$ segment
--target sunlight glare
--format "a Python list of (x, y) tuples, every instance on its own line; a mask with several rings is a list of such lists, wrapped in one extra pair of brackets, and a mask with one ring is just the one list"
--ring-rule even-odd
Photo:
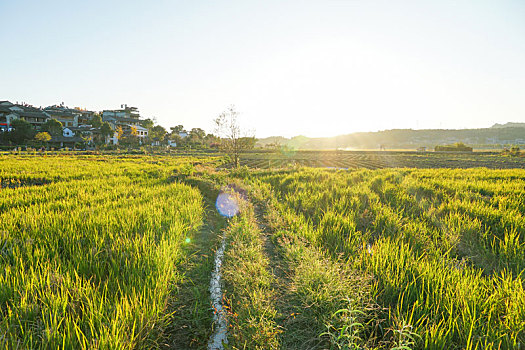
[(239, 211), (239, 207), (237, 198), (233, 195), (229, 193), (225, 192), (221, 192), (218, 196), (216, 202), (216, 207), (220, 215), (230, 218), (236, 215)]

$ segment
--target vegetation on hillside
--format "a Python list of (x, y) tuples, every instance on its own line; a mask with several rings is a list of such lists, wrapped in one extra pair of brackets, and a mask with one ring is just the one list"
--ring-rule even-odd
[(388, 149), (415, 149), (422, 146), (429, 148), (433, 148), (438, 145), (444, 145), (459, 142), (477, 146), (474, 148), (488, 148), (495, 147), (500, 149), (504, 146), (514, 145), (518, 142), (525, 143), (525, 128), (521, 123), (507, 127), (475, 129), (460, 129), (456, 130), (442, 129), (415, 130), (411, 129), (397, 129), (374, 132), (362, 132), (323, 138), (311, 138), (300, 136), (289, 139), (278, 137), (271, 137), (258, 140), (257, 146), (264, 148), (268, 147), (273, 148), (276, 144), (280, 146), (288, 145), (298, 149), (308, 150), (319, 149), (379, 149), (381, 145)]
[(451, 145), (440, 145), (435, 147), (435, 151), (438, 152), (472, 152), (473, 148), (466, 145), (460, 142), (458, 142)]

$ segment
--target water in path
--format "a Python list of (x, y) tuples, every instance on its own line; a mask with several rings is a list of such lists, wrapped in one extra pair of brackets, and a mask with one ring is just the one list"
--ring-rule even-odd
[(220, 246), (215, 255), (215, 260), (214, 262), (215, 266), (211, 276), (210, 287), (210, 295), (214, 312), (214, 322), (215, 326), (214, 331), (208, 342), (208, 350), (223, 350), (223, 343), (227, 344), (227, 323), (226, 312), (223, 308), (222, 303), (221, 274), (221, 269), (226, 243), (226, 236), (224, 236)]
[[(226, 243), (226, 234), (222, 239), (221, 245), (216, 252), (214, 261), (215, 267), (212, 273), (210, 284), (210, 296), (214, 312), (214, 331), (208, 342), (208, 350), (223, 350), (223, 343), (227, 345), (227, 327), (228, 325), (226, 311), (223, 307), (222, 302), (221, 275), (221, 269)], [(240, 195), (235, 191), (234, 186), (226, 186), (219, 194), (216, 200), (216, 208), (219, 214), (224, 217), (230, 218), (238, 214), (239, 210), (239, 203)]]

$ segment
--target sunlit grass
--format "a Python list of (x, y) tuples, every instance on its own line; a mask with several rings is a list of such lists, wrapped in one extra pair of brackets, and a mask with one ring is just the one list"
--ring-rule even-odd
[(163, 336), (169, 314), (168, 297), (183, 273), (176, 268), (182, 256), (181, 246), (201, 224), (203, 208), (201, 195), (197, 190), (169, 180), (175, 170), (188, 163), (189, 159), (124, 159), (96, 157), (78, 158), (74, 157), (48, 158), (0, 159), (0, 177), (4, 180), (8, 178), (19, 180), (21, 187), (0, 189), (0, 345), (10, 348), (72, 348), (79, 349), (157, 347)]
[(373, 282), (369, 288), (372, 303), (382, 309), (381, 334), (369, 326), (354, 334), (366, 344), (366, 334), (374, 333), (373, 347), (387, 341), (394, 346), (424, 348), (517, 348), (525, 342), (525, 294), (523, 288), (525, 241), (524, 213), (525, 175), (524, 170), (383, 170), (333, 171), (305, 169), (299, 171), (263, 172), (255, 175), (250, 183), (272, 201), (282, 226), (291, 234), (322, 249), (336, 261), (342, 258), (358, 270), (373, 275)]

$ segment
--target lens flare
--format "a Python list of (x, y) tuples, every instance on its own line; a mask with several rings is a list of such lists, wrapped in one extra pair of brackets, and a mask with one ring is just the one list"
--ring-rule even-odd
[(237, 198), (233, 195), (229, 193), (223, 192), (218, 195), (216, 202), (216, 207), (220, 215), (230, 218), (236, 215), (239, 211), (239, 207)]
[(186, 238), (185, 241), (185, 243), (189, 244), (191, 241), (191, 239), (190, 238)]

